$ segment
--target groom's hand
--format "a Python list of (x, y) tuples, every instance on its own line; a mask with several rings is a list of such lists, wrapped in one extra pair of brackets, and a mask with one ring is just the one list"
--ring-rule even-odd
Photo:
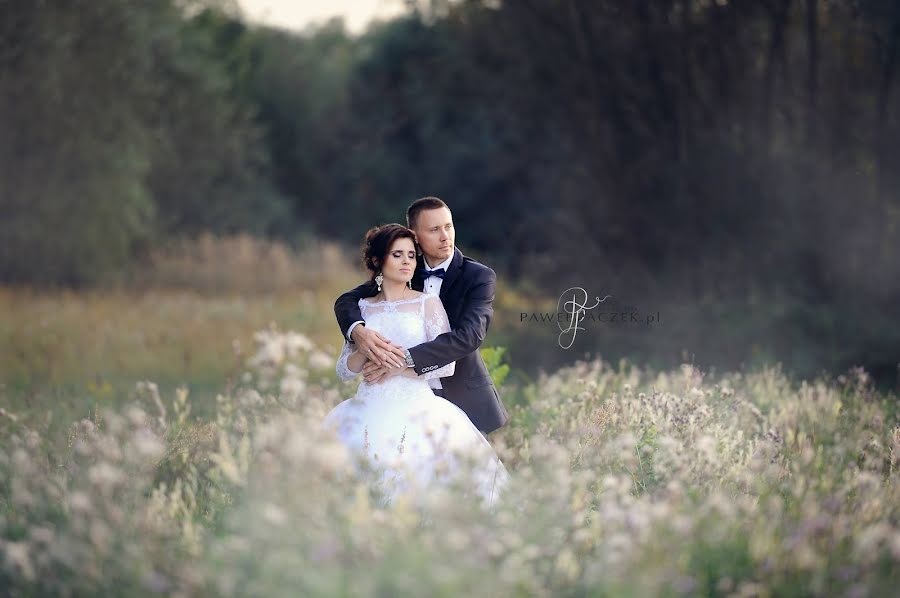
[(402, 348), (392, 343), (380, 335), (377, 331), (368, 329), (365, 325), (356, 325), (351, 335), (358, 351), (369, 360), (386, 368), (390, 367), (401, 368), (406, 367), (405, 352)]

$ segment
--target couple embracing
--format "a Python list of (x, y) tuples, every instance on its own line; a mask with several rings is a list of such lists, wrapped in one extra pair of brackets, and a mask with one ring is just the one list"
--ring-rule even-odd
[(335, 314), (346, 341), (335, 369), (344, 381), (363, 376), (355, 396), (337, 405), (325, 418), (325, 424), (335, 429), (341, 441), (353, 452), (366, 458), (380, 473), (386, 502), (409, 490), (437, 485), (466, 468), (471, 489), (486, 505), (492, 505), (509, 476), (485, 436), (504, 425), (509, 418), (479, 352), (492, 316), (496, 277), (493, 270), (463, 255), (455, 246), (455, 231), (451, 212), (443, 201), (433, 196), (414, 201), (407, 210), (407, 226), (390, 224), (371, 229), (366, 235), (363, 259), (372, 279), (336, 299)]

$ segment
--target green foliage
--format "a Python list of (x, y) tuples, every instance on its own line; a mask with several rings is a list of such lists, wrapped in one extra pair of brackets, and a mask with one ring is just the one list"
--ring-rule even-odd
[(510, 371), (510, 367), (508, 363), (503, 363), (506, 352), (506, 347), (481, 347), (480, 353), (496, 387), (500, 388)]
[(2, 48), (0, 66), (5, 86), (0, 91), (0, 127), (6, 136), (0, 155), (0, 278), (6, 281), (76, 285), (99, 281), (128, 264), (138, 252), (163, 235), (179, 232), (248, 230), (263, 233), (286, 218), (281, 198), (267, 182), (268, 155), (260, 142), (251, 107), (232, 95), (228, 61), (218, 56), (211, 40), (216, 31), (214, 20), (200, 16), (189, 21), (174, 3), (100, 0), (84, 7), (53, 0), (41, 3), (4, 4)]

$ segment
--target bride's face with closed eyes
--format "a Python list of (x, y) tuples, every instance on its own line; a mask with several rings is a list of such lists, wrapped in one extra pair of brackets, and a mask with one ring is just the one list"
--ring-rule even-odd
[(381, 269), (384, 277), (387, 280), (404, 284), (411, 279), (414, 273), (416, 265), (416, 250), (413, 241), (408, 238), (399, 238), (394, 241), (385, 256), (383, 265)]

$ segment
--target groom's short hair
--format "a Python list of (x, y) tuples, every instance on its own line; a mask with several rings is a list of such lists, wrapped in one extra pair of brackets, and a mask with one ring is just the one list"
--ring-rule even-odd
[(408, 208), (406, 214), (408, 228), (414, 228), (419, 215), (422, 211), (431, 209), (450, 208), (440, 199), (433, 196), (427, 196), (415, 200)]

